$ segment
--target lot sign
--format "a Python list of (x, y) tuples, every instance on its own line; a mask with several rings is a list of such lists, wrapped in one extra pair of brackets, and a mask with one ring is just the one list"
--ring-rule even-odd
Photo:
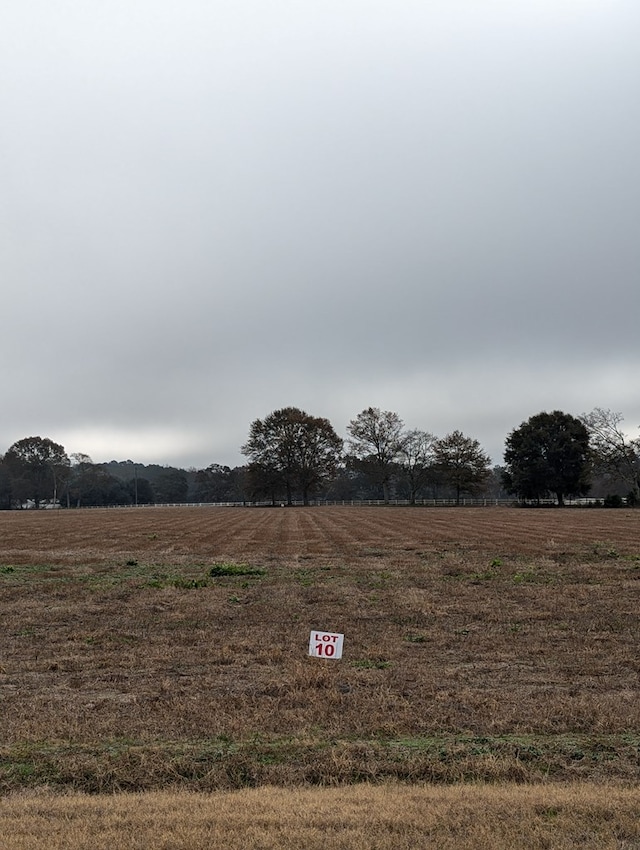
[(309, 655), (313, 657), (326, 658), (337, 660), (342, 657), (344, 635), (342, 634), (319, 631), (315, 630), (311, 632), (309, 644)]

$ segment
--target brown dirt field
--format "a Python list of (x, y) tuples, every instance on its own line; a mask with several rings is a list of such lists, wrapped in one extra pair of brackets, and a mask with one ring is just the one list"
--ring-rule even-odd
[[(158, 788), (173, 784), (202, 789), (261, 784), (336, 783), (387, 778), (452, 782), (462, 779), (533, 780), (579, 778), (637, 781), (640, 777), (640, 511), (581, 510), (350, 508), (249, 509), (201, 508), (0, 513), (0, 599), (4, 636), (0, 651), (0, 790), (40, 784), (92, 790)], [(307, 658), (308, 633), (315, 627), (345, 633), (345, 656), (339, 663)], [(215, 563), (235, 564), (237, 574), (210, 577)]]

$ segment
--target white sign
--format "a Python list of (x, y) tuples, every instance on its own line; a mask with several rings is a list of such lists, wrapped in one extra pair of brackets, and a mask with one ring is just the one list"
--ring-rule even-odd
[(342, 655), (344, 636), (343, 634), (332, 633), (319, 631), (311, 631), (309, 646), (309, 655), (313, 657), (336, 659), (340, 659)]

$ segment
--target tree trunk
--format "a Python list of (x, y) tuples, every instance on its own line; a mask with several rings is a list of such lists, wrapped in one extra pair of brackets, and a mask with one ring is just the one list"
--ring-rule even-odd
[(389, 483), (388, 479), (384, 479), (382, 483), (383, 493), (383, 499), (385, 504), (389, 504), (390, 498), (389, 487)]

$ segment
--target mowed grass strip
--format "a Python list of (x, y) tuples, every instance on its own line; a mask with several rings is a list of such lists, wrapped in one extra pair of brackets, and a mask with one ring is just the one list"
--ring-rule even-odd
[(7, 563), (73, 564), (108, 563), (133, 557), (141, 561), (174, 562), (199, 555), (206, 558), (225, 557), (250, 561), (267, 556), (285, 559), (308, 556), (352, 555), (367, 548), (384, 552), (435, 546), (500, 553), (561, 554), (565, 549), (574, 552), (584, 547), (618, 544), (620, 556), (638, 550), (638, 517), (636, 511), (599, 509), (531, 510), (501, 508), (441, 509), (395, 507), (377, 508), (334, 507), (301, 509), (211, 508), (162, 508), (0, 512), (0, 556)]
[[(0, 513), (0, 599), (3, 629), (0, 661), (0, 781), (4, 790), (43, 784), (94, 791), (176, 786), (209, 789), (261, 784), (330, 784), (390, 778), (423, 781), (582, 779), (638, 780), (640, 636), (640, 514), (629, 511), (434, 510), (341, 508), (280, 510), (199, 509)], [(345, 655), (340, 663), (307, 658), (309, 631), (318, 628), (345, 633)]]
[(440, 850), (578, 850), (631, 850), (640, 846), (639, 789), (607, 788), (577, 783), (570, 786), (480, 786), (437, 787), (390, 785), (374, 787), (364, 784), (355, 787), (323, 790), (259, 788), (212, 795), (164, 792), (113, 796), (52, 795), (44, 793), (15, 795), (3, 800), (0, 810), (0, 834), (3, 850), (103, 850), (125, 846), (130, 850), (201, 850), (337, 850), (407, 850), (419, 847), (436, 847)]

